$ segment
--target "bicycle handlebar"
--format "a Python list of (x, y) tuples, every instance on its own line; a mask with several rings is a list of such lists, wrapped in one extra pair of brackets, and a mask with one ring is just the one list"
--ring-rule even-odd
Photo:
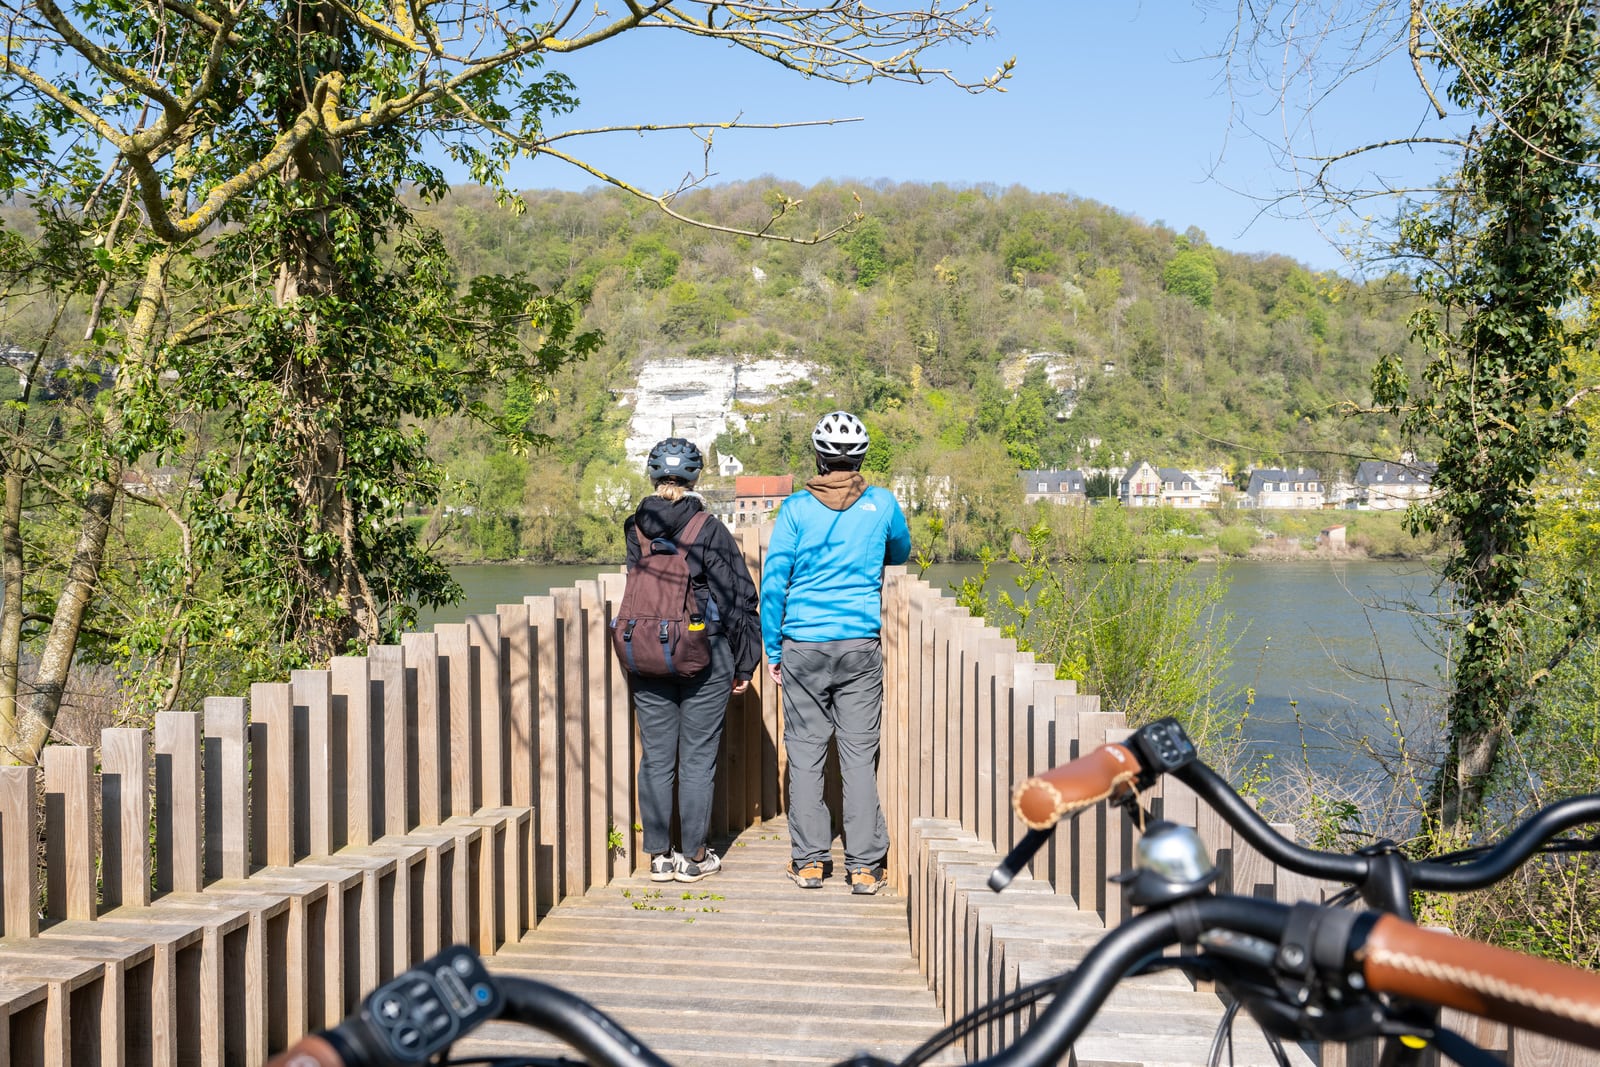
[(1015, 788), (1014, 807), (1024, 823), (1033, 830), (1049, 830), (1062, 818), (1128, 791), (1143, 771), (1137, 755), (1127, 746), (1113, 743), (1105, 745), (1082, 757), (1026, 779)]
[[(1063, 818), (1103, 800), (1127, 801), (1166, 772), (1188, 785), (1251, 845), (1273, 863), (1298, 874), (1361, 886), (1374, 876), (1376, 859), (1370, 854), (1349, 855), (1306, 848), (1284, 838), (1217, 773), (1198, 759), (1178, 723), (1166, 718), (1135, 731), (1126, 743), (1112, 743), (1021, 782), (1013, 794), (1013, 807), (1026, 826), (1037, 831), (1049, 831)], [(1410, 889), (1462, 892), (1492, 885), (1522, 863), (1544, 842), (1566, 829), (1600, 820), (1600, 793), (1566, 799), (1551, 805), (1521, 823), (1499, 843), (1468, 862), (1404, 861)]]
[(1439, 932), (1422, 929), (1390, 914), (1378, 918), (1355, 955), (1369, 989), (1460, 1010), (1591, 1047), (1600, 1049), (1600, 975)]

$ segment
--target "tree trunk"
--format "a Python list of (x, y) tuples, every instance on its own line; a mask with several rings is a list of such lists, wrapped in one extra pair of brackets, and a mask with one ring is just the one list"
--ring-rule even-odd
[[(98, 586), (123, 466), (109, 449), (103, 459), (103, 476), (92, 485), (83, 503), (83, 514), (65, 584), (60, 594), (35, 679), (28, 693), (19, 701), (17, 718), (9, 723), (0, 720), (0, 747), (9, 763), (34, 764), (56, 721), (67, 686), (86, 612)], [(123, 345), (123, 363), (146, 359), (155, 346), (159, 312), (163, 304), (170, 253), (162, 252), (151, 256), (139, 294), (137, 308)], [(120, 405), (114, 401), (107, 410), (105, 433), (114, 437), (120, 426)]]
[[(310, 662), (322, 663), (356, 645), (376, 643), (380, 638), (375, 607), (361, 572), (348, 493), (343, 483), (347, 459), (341, 427), (325, 417), (344, 391), (346, 370), (340, 338), (321, 336), (317, 316), (305, 315), (301, 323), (304, 351), (317, 354), (311, 361), (291, 359), (284, 372), (285, 417), (297, 456), (289, 473), (303, 520), (323, 549), (314, 560), (299, 562), (305, 600), (296, 623), (296, 637), (304, 642)], [(281, 249), (275, 296), (280, 308), (301, 300), (316, 303), (347, 288), (339, 269), (333, 233), (334, 188), (344, 169), (341, 145), (323, 132), (301, 145), (285, 168), (285, 179), (302, 203), (315, 203), (314, 224), (289, 227)], [(331, 6), (306, 4), (290, 14), (290, 32), (302, 35), (314, 32), (338, 39), (343, 24)], [(285, 112), (286, 122), (300, 109)]]

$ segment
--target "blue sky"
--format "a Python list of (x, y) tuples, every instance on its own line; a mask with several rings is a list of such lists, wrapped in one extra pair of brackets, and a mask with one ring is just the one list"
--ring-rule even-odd
[[(882, 83), (847, 88), (801, 78), (740, 50), (670, 32), (636, 31), (553, 64), (575, 79), (582, 106), (551, 125), (561, 129), (621, 123), (743, 120), (764, 123), (860, 116), (863, 122), (808, 129), (718, 132), (711, 161), (715, 183), (772, 175), (808, 184), (824, 179), (1014, 184), (1084, 197), (1180, 230), (1196, 225), (1218, 246), (1244, 252), (1283, 252), (1320, 269), (1339, 268), (1342, 258), (1325, 233), (1305, 218), (1279, 218), (1257, 199), (1292, 188), (1293, 178), (1276, 164), (1269, 147), (1234, 123), (1218, 60), (1201, 58), (1220, 47), (1232, 27), (1232, 12), (1181, 0), (1137, 5), (1000, 2), (993, 14), (997, 39), (938, 53), (941, 63), (978, 78), (1014, 54), (1018, 67), (1005, 92), (970, 96), (951, 86)], [(1426, 106), (1404, 63), (1389, 63), (1353, 78), (1318, 110), (1314, 135), (1322, 146), (1341, 147), (1415, 128)], [(644, 136), (628, 133), (585, 139), (582, 155), (652, 191), (665, 191), (702, 166), (702, 147), (689, 133), (671, 132)], [(518, 188), (586, 189), (595, 179), (557, 160), (517, 163), (510, 180)], [(1437, 159), (1391, 155), (1382, 162), (1401, 180), (1439, 173)], [(1269, 91), (1248, 103), (1248, 122), (1260, 130), (1282, 130)], [(1301, 126), (1294, 135), (1301, 146), (1312, 144), (1313, 130)]]

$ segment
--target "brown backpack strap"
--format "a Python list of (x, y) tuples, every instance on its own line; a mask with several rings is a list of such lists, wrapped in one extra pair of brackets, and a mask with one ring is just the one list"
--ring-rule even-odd
[[(687, 556), (688, 548), (696, 543), (705, 524), (710, 517), (708, 511), (697, 512), (679, 531), (674, 541)], [(653, 554), (653, 539), (647, 538), (636, 522), (635, 531), (641, 550), (641, 557)]]

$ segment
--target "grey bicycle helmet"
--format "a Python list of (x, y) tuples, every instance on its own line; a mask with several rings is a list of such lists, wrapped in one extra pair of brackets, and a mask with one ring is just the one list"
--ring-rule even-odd
[(704, 467), (704, 458), (698, 447), (686, 439), (673, 437), (660, 441), (651, 450), (647, 459), (646, 473), (653, 485), (669, 477), (690, 485), (695, 483)]
[(828, 463), (835, 461), (859, 461), (866, 454), (869, 443), (869, 435), (861, 421), (853, 415), (844, 411), (834, 411), (823, 416), (816, 425), (812, 434), (812, 442), (819, 462)]

